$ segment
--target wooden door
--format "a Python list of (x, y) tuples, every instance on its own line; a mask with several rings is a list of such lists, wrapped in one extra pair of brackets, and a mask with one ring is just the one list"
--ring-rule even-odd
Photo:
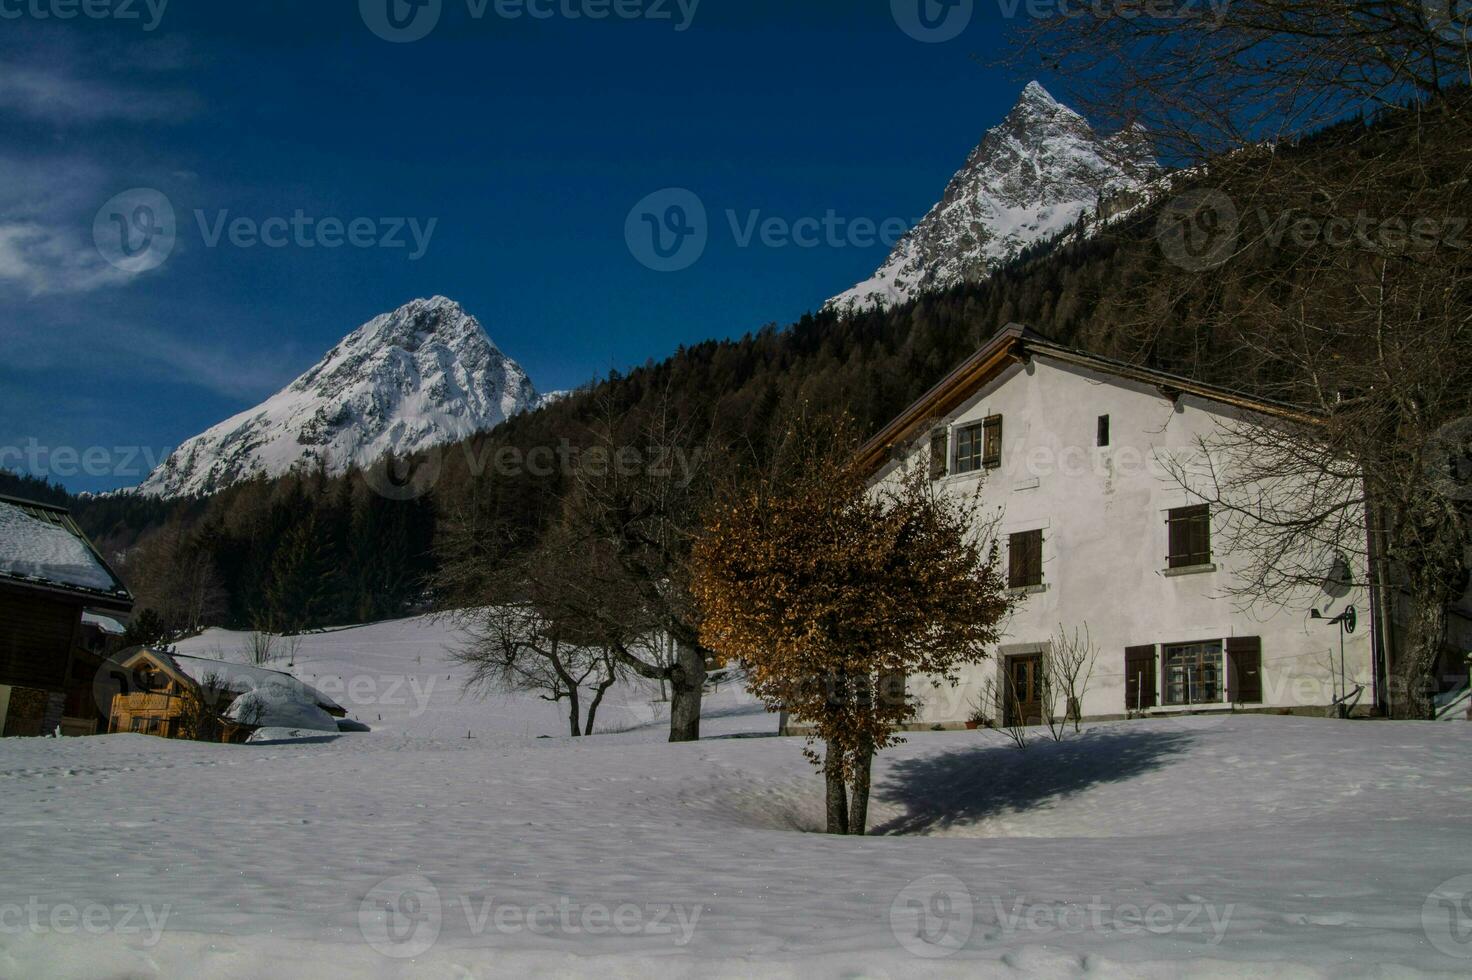
[(1008, 681), (1008, 724), (1040, 725), (1043, 720), (1043, 697), (1042, 658), (1040, 654), (1012, 657), (1007, 661)]

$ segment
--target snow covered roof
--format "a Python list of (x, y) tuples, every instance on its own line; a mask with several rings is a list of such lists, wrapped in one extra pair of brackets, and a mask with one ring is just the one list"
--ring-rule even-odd
[(97, 597), (105, 596), (125, 608), (131, 607), (132, 597), (64, 509), (45, 504), (0, 496), (0, 579)]
[(92, 626), (109, 635), (122, 636), (126, 634), (126, 629), (117, 619), (89, 610), (83, 612), (82, 621), (84, 625)]

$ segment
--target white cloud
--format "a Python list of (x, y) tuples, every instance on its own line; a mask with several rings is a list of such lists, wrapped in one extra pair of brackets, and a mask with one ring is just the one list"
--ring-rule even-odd
[(77, 159), (47, 157), (24, 159), (0, 155), (0, 298), (7, 291), (29, 296), (84, 293), (128, 283), (133, 277), (109, 264), (97, 249), (91, 233), (96, 209), (112, 195), (105, 170)]
[(46, 226), (33, 222), (0, 222), (0, 282), (13, 284), (33, 297), (51, 294), (89, 292), (103, 287), (123, 284), (133, 277), (106, 262), (90, 241), (84, 243), (75, 240), (72, 230)]
[(65, 68), (54, 66), (30, 66), (0, 61), (0, 109), (50, 123), (71, 125), (97, 123), (112, 120), (131, 122), (166, 122), (186, 119), (198, 110), (198, 100), (185, 93), (153, 91), (79, 77)]

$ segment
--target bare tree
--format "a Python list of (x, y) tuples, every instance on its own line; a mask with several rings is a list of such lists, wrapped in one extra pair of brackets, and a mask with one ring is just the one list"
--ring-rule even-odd
[[(1055, 635), (1044, 651), (1041, 668), (1045, 710), (1049, 718), (1050, 731), (1056, 717), (1063, 722), (1071, 721), (1076, 734), (1080, 729), (1083, 701), (1091, 682), (1099, 650), (1092, 642), (1087, 624), (1069, 630), (1061, 623)], [(1063, 708), (1059, 712), (1059, 700)]]
[(1009, 672), (1002, 670), (999, 675), (1004, 679), (999, 685), (995, 676), (988, 676), (984, 683), (981, 698), (982, 702), (994, 706), (996, 711), (995, 726), (1017, 749), (1025, 749), (1028, 744), (1028, 730), (1019, 712), (1008, 711), (1008, 705), (1016, 701), (1017, 691)]
[(254, 726), (263, 716), (264, 706), (255, 700), (243, 704), (236, 717), (227, 718), (227, 713), (236, 699), (235, 692), (226, 677), (216, 672), (211, 672), (193, 685), (186, 685), (180, 695), (180, 709), (177, 719), (179, 736), (185, 739), (207, 742), (220, 742), (229, 725)]
[[(471, 639), (451, 653), (451, 659), (472, 669), (465, 687), (482, 695), (525, 690), (553, 703), (565, 702), (571, 736), (593, 735), (598, 710), (607, 691), (619, 680), (618, 664), (608, 649), (579, 646), (562, 637), (556, 624), (545, 619), (529, 604), (512, 603), (460, 614), (456, 617), (469, 631)], [(583, 714), (584, 697), (591, 690), (585, 718)]]
[[(600, 595), (622, 595), (623, 601), (613, 610), (600, 603), (589, 604), (588, 613), (616, 616), (602, 628), (610, 651), (632, 674), (670, 686), (670, 741), (698, 741), (704, 681), (715, 654), (701, 643), (699, 610), (690, 593), (690, 555), (692, 542), (700, 531), (715, 488), (715, 461), (725, 457), (714, 436), (697, 437), (694, 421), (678, 412), (666, 397), (647, 413), (620, 414), (607, 404), (588, 435), (590, 444), (575, 469), (562, 524), (577, 546), (597, 557), (587, 565), (583, 588)], [(674, 656), (668, 659), (656, 647), (629, 645), (626, 636), (647, 637), (651, 629), (672, 641)], [(631, 630), (616, 621), (632, 617), (642, 628)]]

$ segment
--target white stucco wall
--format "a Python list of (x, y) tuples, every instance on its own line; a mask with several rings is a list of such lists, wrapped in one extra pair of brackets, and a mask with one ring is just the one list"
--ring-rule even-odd
[[(923, 678), (911, 678), (911, 690), (926, 700), (918, 724), (962, 723), (1007, 655), (1046, 642), (1060, 630), (1086, 626), (1099, 653), (1082, 709), (1086, 716), (1123, 715), (1125, 647), (1149, 644), (1176, 644), (1243, 636), (1262, 637), (1263, 707), (1328, 706), (1336, 696), (1339, 629), (1308, 617), (1313, 606), (1330, 618), (1353, 603), (1361, 625), (1345, 642), (1345, 668), (1351, 683), (1364, 685), (1361, 707), (1373, 703), (1369, 600), (1362, 588), (1337, 599), (1317, 588), (1306, 588), (1290, 607), (1241, 608), (1244, 600), (1226, 595), (1237, 564), (1214, 528), (1214, 571), (1167, 575), (1168, 510), (1201, 502), (1179, 487), (1159, 463), (1161, 453), (1183, 454), (1197, 446), (1198, 437), (1219, 431), (1221, 406), (1187, 395), (1174, 403), (1154, 388), (1039, 357), (1006, 371), (946, 420), (953, 429), (995, 415), (1003, 416), (1003, 460), (1001, 468), (943, 478), (938, 486), (948, 493), (972, 495), (981, 480), (984, 511), (999, 514), (1004, 554), (1008, 534), (1042, 528), (1044, 590), (1030, 593), (1007, 625), (1001, 651), (964, 671), (960, 688), (937, 687)], [(906, 459), (891, 463), (878, 479), (892, 479), (903, 465), (927, 466), (929, 436), (921, 435)], [(1110, 446), (1096, 448), (1098, 416), (1110, 415)], [(1159, 706), (1153, 714), (1184, 710)], [(1157, 656), (1157, 685), (1164, 682)]]

